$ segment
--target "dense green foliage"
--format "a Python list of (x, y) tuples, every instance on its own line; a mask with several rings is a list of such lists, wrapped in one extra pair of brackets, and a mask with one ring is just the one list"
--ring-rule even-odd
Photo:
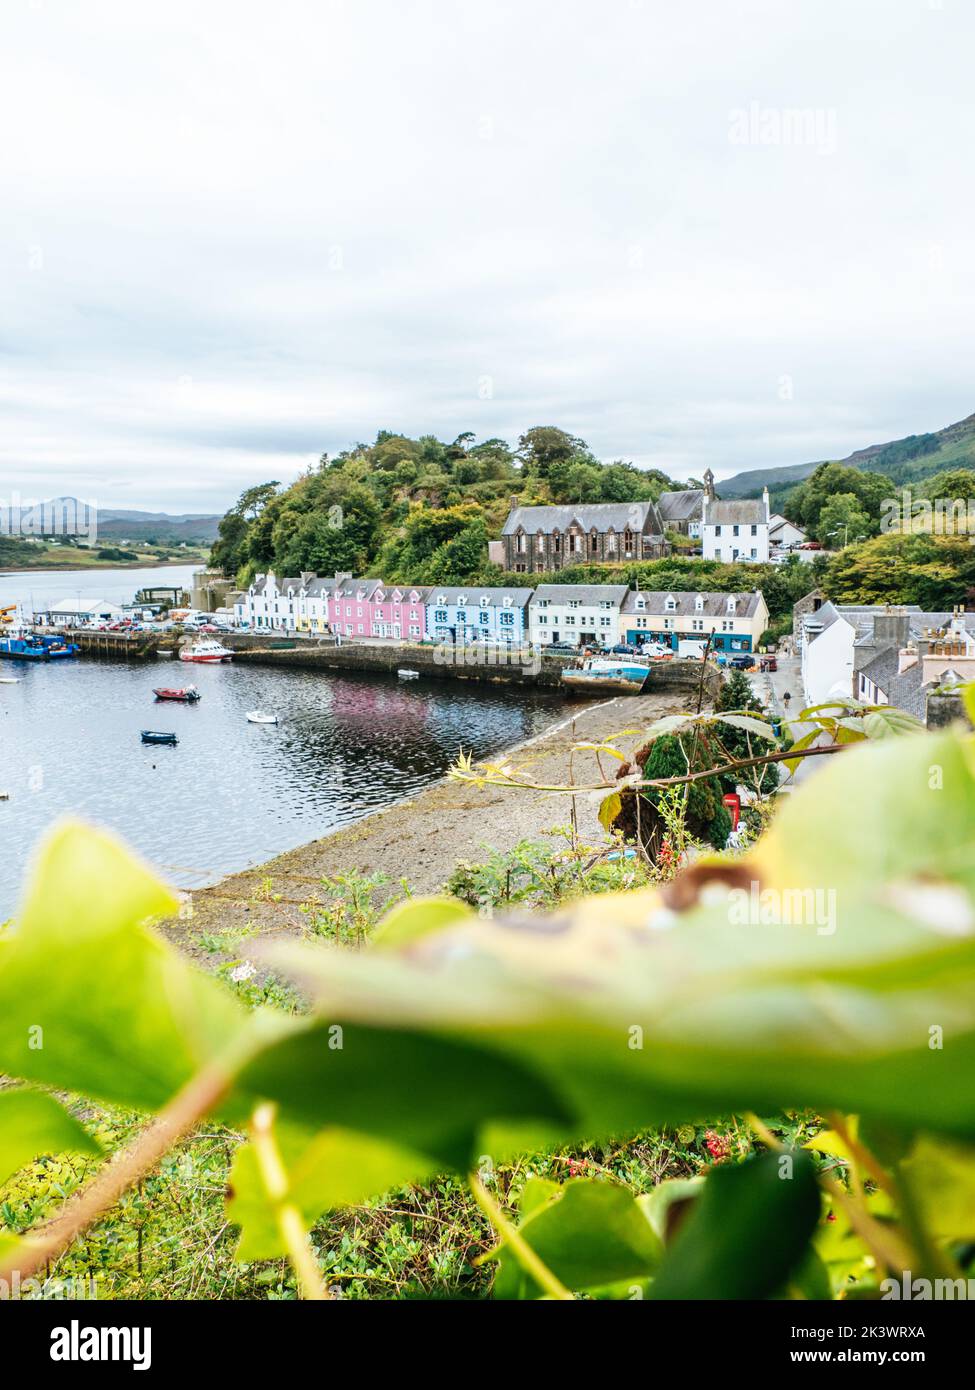
[(392, 582), (464, 582), (492, 575), (487, 563), (487, 540), (499, 535), (513, 497), (523, 503), (620, 502), (657, 498), (665, 488), (678, 486), (657, 470), (645, 471), (623, 461), (601, 464), (583, 441), (553, 427), (535, 427), (520, 437), (517, 452), (497, 437), (479, 443), (467, 432), (448, 444), (428, 435), (415, 440), (383, 430), (372, 444), (358, 444), (329, 460), (327, 456), (290, 487), (280, 491), (276, 482), (248, 489), (222, 521), (212, 563), (244, 581), (258, 571), (273, 570), (279, 574), (351, 572), (363, 576), (372, 571)]
[(831, 558), (822, 583), (823, 590), (834, 602), (867, 604), (914, 603), (929, 611), (946, 611), (959, 602), (970, 607), (975, 603), (975, 551), (967, 534), (956, 536), (892, 532), (877, 537)]

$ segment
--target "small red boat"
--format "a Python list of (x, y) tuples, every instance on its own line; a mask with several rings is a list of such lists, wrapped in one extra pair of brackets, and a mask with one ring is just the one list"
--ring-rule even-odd
[(201, 698), (200, 693), (194, 685), (181, 688), (158, 688), (153, 692), (157, 700), (172, 700), (192, 703), (197, 701)]

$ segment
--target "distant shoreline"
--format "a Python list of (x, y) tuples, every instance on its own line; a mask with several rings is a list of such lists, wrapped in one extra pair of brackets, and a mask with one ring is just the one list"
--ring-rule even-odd
[(205, 568), (206, 562), (202, 560), (155, 560), (150, 557), (144, 560), (119, 562), (107, 561), (99, 561), (89, 564), (62, 564), (51, 566), (12, 565), (0, 564), (0, 575), (11, 574), (35, 574), (106, 570), (125, 570), (152, 569), (174, 567), (183, 568), (193, 566)]

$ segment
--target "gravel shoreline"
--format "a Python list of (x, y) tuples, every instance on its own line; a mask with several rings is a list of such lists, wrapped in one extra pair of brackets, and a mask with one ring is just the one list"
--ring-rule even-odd
[[(197, 934), (247, 927), (264, 936), (299, 933), (306, 918), (301, 907), (325, 900), (321, 879), (354, 870), (384, 873), (392, 885), (405, 878), (414, 894), (437, 892), (460, 860), (481, 861), (491, 849), (505, 853), (523, 839), (537, 839), (554, 826), (568, 824), (574, 800), (578, 832), (597, 841), (604, 835), (597, 818), (600, 796), (533, 793), (494, 787), (480, 788), (444, 779), (411, 798), (394, 804), (344, 828), (190, 894), (193, 914), (167, 924), (168, 933), (192, 951)], [(578, 707), (525, 743), (497, 755), (493, 761), (529, 765), (534, 779), (551, 784), (565, 783), (571, 778), (578, 785), (600, 779), (592, 752), (570, 753), (574, 744), (630, 730), (618, 745), (624, 753), (633, 751), (642, 740), (642, 732), (661, 716), (688, 708), (688, 697), (678, 692), (659, 692), (638, 697), (622, 697)]]

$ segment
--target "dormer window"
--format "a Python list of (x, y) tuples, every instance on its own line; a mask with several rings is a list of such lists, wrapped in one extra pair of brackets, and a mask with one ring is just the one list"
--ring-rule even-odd
[(442, 606), (446, 604), (446, 598), (444, 594), (440, 594), (437, 598), (437, 604)]
[(671, 612), (675, 611), (677, 606), (675, 598), (671, 595), (667, 595), (665, 602), (665, 607), (666, 611)]
[(504, 596), (502, 602), (504, 608), (510, 608), (512, 604), (512, 600), (510, 596)]
[(730, 614), (735, 614), (736, 610), (736, 600), (733, 596), (729, 596), (727, 603), (727, 612)]
[(704, 608), (704, 595), (698, 594), (695, 599), (695, 612), (702, 612)]
[(642, 597), (637, 597), (635, 601), (635, 608), (639, 611), (644, 611), (646, 607), (646, 600)]
[(485, 608), (489, 606), (490, 601), (488, 595), (482, 595), (479, 601), (480, 607)]
[(457, 602), (458, 606), (466, 606), (467, 600), (467, 596), (462, 594), (458, 595)]

